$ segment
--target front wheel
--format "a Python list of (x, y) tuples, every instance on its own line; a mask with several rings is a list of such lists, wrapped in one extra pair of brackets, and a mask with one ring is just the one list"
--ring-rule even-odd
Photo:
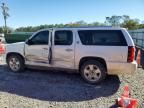
[(25, 66), (24, 61), (22, 57), (18, 55), (10, 55), (7, 60), (7, 63), (10, 69), (14, 72), (22, 72), (23, 71)]
[(82, 76), (85, 81), (91, 84), (97, 84), (101, 82), (105, 79), (106, 75), (106, 67), (105, 69), (104, 65), (97, 61), (93, 60), (89, 60), (89, 61), (84, 62), (80, 69), (81, 76)]

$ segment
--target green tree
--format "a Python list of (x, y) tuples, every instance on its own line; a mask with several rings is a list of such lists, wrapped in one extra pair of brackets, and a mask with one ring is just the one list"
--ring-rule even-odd
[(128, 15), (125, 15), (121, 16), (116, 16), (106, 17), (106, 21), (105, 21), (106, 23), (95, 22), (91, 23), (87, 23), (84, 21), (83, 20), (75, 22), (64, 24), (54, 24), (46, 25), (48, 24), (37, 26), (20, 27), (15, 30), (15, 31), (20, 32), (34, 32), (41, 29), (48, 28), (54, 28), (69, 27), (73, 27), (88, 26), (106, 26), (108, 23), (108, 25), (117, 26), (126, 27), (124, 28), (133, 29), (144, 28), (143, 24), (139, 24), (139, 20), (137, 19), (131, 19)]
[(113, 26), (120, 26), (120, 21), (122, 18), (122, 16), (118, 16), (114, 15), (110, 17), (106, 17), (106, 22), (105, 20), (106, 24)]
[(131, 19), (130, 18), (128, 15), (123, 15), (122, 18), (125, 23), (127, 21)]
[[(11, 33), (13, 30), (14, 32), (13, 28), (9, 27), (7, 27), (7, 33)], [(4, 33), (5, 29), (4, 28), (6, 27), (0, 27), (0, 33)]]
[(3, 33), (3, 27), (0, 27), (0, 33)]
[(140, 28), (138, 27), (139, 23), (137, 20), (130, 19), (126, 21), (125, 20), (122, 24), (122, 27), (127, 28), (131, 30)]
[(140, 29), (144, 29), (144, 24), (139, 24), (138, 27)]
[(98, 22), (94, 22), (87, 25), (88, 26), (107, 26), (105, 25), (107, 24)]

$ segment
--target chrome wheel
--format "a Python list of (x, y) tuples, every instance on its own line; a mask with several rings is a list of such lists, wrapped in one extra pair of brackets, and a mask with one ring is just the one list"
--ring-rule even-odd
[(11, 57), (9, 60), (9, 67), (12, 69), (10, 70), (17, 71), (20, 69), (20, 63), (19, 59), (18, 59), (15, 57)]
[(84, 71), (84, 75), (86, 79), (93, 82), (98, 81), (101, 77), (101, 71), (98, 67), (98, 66), (92, 64), (90, 65), (85, 66)]

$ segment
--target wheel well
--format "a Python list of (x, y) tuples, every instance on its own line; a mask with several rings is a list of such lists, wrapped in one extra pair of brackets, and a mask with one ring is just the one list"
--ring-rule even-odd
[(94, 60), (98, 61), (103, 64), (107, 72), (107, 67), (106, 62), (103, 58), (97, 57), (85, 57), (81, 59), (79, 63), (79, 69), (80, 69), (84, 62), (85, 62), (89, 60)]
[(24, 58), (21, 54), (13, 52), (9, 53), (6, 55), (6, 61), (8, 64), (8, 58), (13, 55), (17, 55), (21, 57), (24, 61), (25, 62)]

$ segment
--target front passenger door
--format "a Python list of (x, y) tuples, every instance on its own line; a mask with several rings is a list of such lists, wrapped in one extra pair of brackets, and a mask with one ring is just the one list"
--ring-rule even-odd
[(48, 30), (44, 30), (46, 31), (41, 31), (37, 33), (33, 36), (29, 40), (25, 46), (25, 56), (27, 64), (34, 65), (43, 66), (47, 66), (49, 62), (48, 58), (49, 54), (49, 34), (50, 34)]

